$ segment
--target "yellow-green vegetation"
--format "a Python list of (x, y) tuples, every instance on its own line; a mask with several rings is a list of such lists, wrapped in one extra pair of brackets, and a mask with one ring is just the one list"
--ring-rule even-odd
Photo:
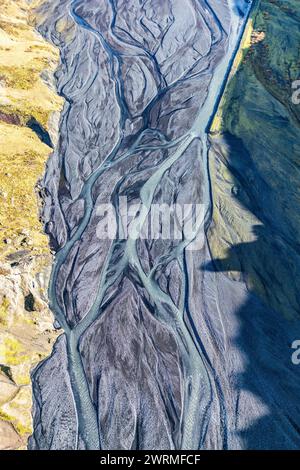
[[(253, 11), (251, 16), (248, 20), (241, 42), (240, 47), (235, 57), (230, 73), (229, 78), (229, 82), (233, 77), (238, 69), (245, 58), (252, 44), (254, 44), (264, 38), (264, 33), (255, 30), (253, 24), (253, 18), (258, 12), (258, 3)], [(220, 103), (219, 108), (215, 116), (210, 129), (211, 133), (215, 133), (220, 132), (222, 125), (223, 107), (225, 104), (225, 96), (223, 96)]]
[(5, 86), (9, 88), (17, 88), (25, 90), (28, 90), (34, 86), (37, 79), (35, 75), (35, 70), (33, 67), (29, 68), (6, 66), (0, 66), (0, 80), (4, 82)]
[[(16, 27), (15, 23), (10, 22), (12, 21), (4, 20), (0, 20), (0, 28), (6, 33), (14, 37), (15, 38), (23, 37), (24, 33), (26, 33), (27, 29), (26, 25), (19, 21), (18, 22), (18, 27)], [(5, 9), (6, 5), (4, 5)], [(11, 11), (10, 8), (9, 11)]]
[(300, 156), (299, 147), (300, 107), (292, 103), (292, 83), (299, 78), (300, 52), (299, 48), (300, 38), (299, 26), (300, 16), (298, 0), (261, 0), (252, 17), (253, 27), (250, 44), (244, 51), (238, 69), (227, 87), (218, 116), (218, 123), (212, 130), (211, 140), (214, 148), (210, 156), (210, 169), (214, 201), (213, 220), (209, 235), (211, 248), (218, 269), (235, 279), (244, 278), (250, 291), (254, 292), (275, 310), (290, 318), (295, 318), (299, 313), (298, 289), (297, 280), (300, 275), (300, 263), (297, 246), (300, 240), (300, 215), (299, 211), (300, 197), (299, 181), (300, 175)]
[[(0, 81), (1, 85), (0, 104), (0, 257), (7, 254), (15, 249), (15, 239), (19, 230), (24, 228), (30, 230), (32, 241), (30, 249), (36, 252), (48, 252), (46, 237), (41, 232), (41, 228), (38, 221), (35, 189), (35, 185), (39, 177), (43, 174), (45, 162), (51, 150), (25, 125), (33, 116), (47, 131), (49, 118), (53, 112), (58, 111), (61, 107), (62, 101), (42, 80), (40, 76), (42, 70), (47, 69), (53, 72), (58, 60), (58, 51), (37, 35), (29, 21), (33, 7), (37, 2), (29, 4), (24, 0), (14, 1), (4, 0), (1, 5), (0, 22), (0, 48), (4, 51), (0, 55)], [(8, 244), (4, 241), (9, 240)]]
[[(60, 111), (62, 106), (62, 100), (40, 77), (44, 72), (49, 78), (56, 68), (59, 58), (58, 50), (44, 40), (34, 29), (34, 8), (42, 1), (10, 0), (2, 0), (0, 11), (0, 362), (1, 370), (15, 385), (17, 393), (0, 406), (0, 422), (7, 421), (11, 423), (22, 439), (13, 445), (26, 449), (26, 442), (32, 428), (31, 417), (32, 401), (31, 397), (30, 374), (33, 367), (50, 353), (53, 342), (57, 335), (52, 326), (53, 319), (48, 308), (46, 291), (49, 267), (51, 263), (47, 237), (44, 235), (38, 214), (38, 200), (36, 186), (38, 180), (44, 174), (45, 164), (51, 150), (28, 125), (33, 118), (46, 132), (55, 133), (55, 129), (48, 128), (52, 115)], [(30, 293), (34, 298), (34, 309), (26, 308), (25, 299)]]
[(31, 409), (26, 407), (29, 400), (29, 403), (31, 398), (30, 396), (31, 392), (30, 387), (20, 387), (14, 398), (8, 403), (2, 406), (0, 410), (0, 418), (11, 422), (21, 437), (26, 436), (28, 437), (31, 431)]
[(27, 361), (28, 357), (24, 348), (20, 341), (13, 337), (5, 337), (0, 346), (0, 356), (4, 359), (4, 363), (9, 366), (13, 366), (21, 364)]
[(9, 300), (4, 296), (0, 304), (0, 325), (5, 326), (7, 326), (7, 321), (9, 313), (8, 311), (9, 307)]
[(28, 421), (24, 424), (14, 417), (14, 416), (7, 413), (1, 410), (1, 407), (0, 409), (0, 418), (2, 421), (6, 421), (11, 423), (14, 427), (21, 437), (26, 435), (29, 436), (31, 431), (31, 426), (29, 421), (28, 423)]
[[(38, 253), (42, 253), (48, 250), (47, 239), (42, 232), (40, 223), (38, 219), (37, 198), (35, 191), (35, 187), (38, 177), (42, 174), (45, 161), (49, 153), (49, 148), (39, 140), (31, 130), (27, 128), (8, 124), (0, 123), (0, 192), (0, 197), (1, 201), (0, 210), (0, 218), (1, 222), (0, 231), (2, 239), (2, 254), (6, 255), (15, 250), (15, 240), (17, 244), (19, 232), (25, 229), (29, 231), (32, 245), (26, 248)], [(11, 240), (11, 243), (5, 243), (5, 240)]]

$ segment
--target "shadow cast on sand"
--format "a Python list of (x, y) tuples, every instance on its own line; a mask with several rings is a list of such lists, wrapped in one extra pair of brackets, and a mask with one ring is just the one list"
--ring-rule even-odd
[[(262, 197), (260, 202), (254, 190), (243, 181), (244, 175), (237, 170), (240, 166), (240, 155), (244, 150), (240, 141), (225, 133), (221, 138), (226, 142), (228, 157), (227, 166), (234, 173), (235, 188), (233, 196), (240, 205), (264, 223), (252, 227), (254, 241), (237, 243), (229, 247), (224, 258), (212, 257), (211, 261), (202, 266), (202, 270), (217, 273), (218, 279), (233, 273), (246, 283), (248, 293), (246, 300), (234, 314), (239, 325), (239, 330), (233, 345), (244, 359), (244, 370), (236, 373), (235, 384), (238, 397), (241, 392), (251, 394), (260, 405), (259, 413), (252, 409), (249, 402), (249, 423), (240, 430), (237, 423), (236, 431), (244, 449), (298, 449), (300, 440), (300, 366), (293, 365), (291, 345), (295, 339), (300, 339), (300, 324), (288, 297), (285, 305), (281, 307), (285, 292), (294, 292), (296, 270), (288, 269), (290, 257), (295, 256), (293, 262), (299, 265), (299, 261), (296, 244), (290, 246), (286, 237), (284, 227), (279, 232), (269, 219), (268, 208)], [(276, 195), (268, 194), (273, 198), (272, 207), (276, 212)], [(236, 420), (239, 420), (238, 398), (236, 407)], [(273, 222), (279, 215), (274, 213)], [(248, 197), (243, 197), (246, 190)], [(248, 413), (244, 408), (242, 413)]]

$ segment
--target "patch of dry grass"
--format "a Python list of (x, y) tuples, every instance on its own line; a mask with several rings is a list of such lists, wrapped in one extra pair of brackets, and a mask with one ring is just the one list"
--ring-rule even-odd
[[(29, 313), (24, 310), (24, 297), (28, 292), (28, 282), (46, 269), (50, 261), (48, 242), (38, 218), (38, 202), (35, 188), (38, 180), (44, 173), (45, 163), (51, 151), (26, 124), (33, 116), (44, 128), (49, 130), (49, 117), (62, 108), (62, 100), (41, 79), (41, 72), (46, 69), (51, 72), (55, 70), (59, 57), (58, 51), (35, 32), (32, 22), (32, 8), (38, 4), (41, 0), (30, 2), (23, 0), (2, 0), (0, 11), (0, 262), (1, 297), (0, 302), (0, 362), (11, 370), (15, 382), (21, 387), (16, 397), (0, 407), (0, 419), (11, 422), (22, 439), (22, 448), (26, 448), (26, 440), (32, 429), (30, 371), (34, 365), (49, 354), (55, 334), (51, 328), (52, 318), (46, 304), (41, 313), (37, 302), (37, 311)], [(22, 282), (19, 283), (7, 261), (7, 256), (15, 253), (25, 249), (34, 266), (29, 277), (26, 273), (21, 275)]]
[[(0, 56), (0, 80), (1, 84), (0, 95), (0, 255), (6, 255), (16, 249), (14, 240), (20, 230), (25, 229), (30, 231), (33, 243), (30, 249), (36, 252), (48, 251), (46, 238), (38, 220), (38, 211), (35, 187), (37, 181), (44, 171), (44, 165), (51, 150), (29, 129), (25, 127), (27, 122), (33, 116), (44, 128), (48, 129), (48, 122), (52, 113), (61, 109), (62, 101), (40, 78), (41, 71), (47, 69), (54, 72), (58, 59), (58, 51), (39, 36), (29, 22), (32, 7), (39, 2), (33, 2), (29, 4), (24, 0), (4, 0), (1, 5), (0, 22), (0, 48), (2, 52)], [(12, 240), (8, 245), (6, 239)]]

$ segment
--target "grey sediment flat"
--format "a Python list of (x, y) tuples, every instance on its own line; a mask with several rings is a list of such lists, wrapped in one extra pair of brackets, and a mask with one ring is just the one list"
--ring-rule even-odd
[[(38, 26), (41, 34), (60, 48), (61, 63), (56, 75), (58, 91), (66, 101), (60, 124), (60, 140), (48, 163), (43, 183), (46, 196), (43, 216), (46, 229), (56, 253), (49, 289), (50, 305), (63, 334), (56, 343), (52, 356), (39, 365), (33, 373), (34, 395), (34, 432), (29, 441), (29, 449), (203, 449), (244, 448), (242, 430), (266, 412), (265, 405), (244, 390), (239, 378), (245, 359), (234, 339), (239, 327), (235, 312), (244, 303), (248, 293), (243, 282), (234, 282), (219, 273), (200, 268), (211, 261), (208, 242), (199, 251), (188, 251), (185, 241), (151, 240), (101, 241), (97, 235), (99, 203), (112, 203), (118, 212), (118, 196), (126, 196), (131, 203), (142, 202), (144, 208), (134, 222), (136, 230), (143, 225), (151, 204), (204, 204), (206, 208), (201, 229), (209, 227), (211, 217), (211, 192), (207, 161), (209, 145), (206, 132), (217, 105), (240, 40), (252, 2), (216, 0), (124, 1), (109, 0), (71, 1), (51, 0), (41, 7), (43, 23)], [(266, 309), (254, 296), (248, 309)], [(287, 342), (291, 336), (282, 322), (282, 333)], [(274, 346), (269, 336), (267, 349)], [(295, 437), (290, 428), (290, 445)], [(268, 437), (257, 435), (258, 442)]]

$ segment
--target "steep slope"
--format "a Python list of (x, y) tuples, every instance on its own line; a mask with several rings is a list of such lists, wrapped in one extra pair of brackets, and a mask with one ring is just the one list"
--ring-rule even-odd
[(300, 166), (299, 128), (300, 106), (292, 103), (293, 82), (299, 78), (299, 31), (300, 11), (298, 1), (266, 1), (262, 0), (253, 20), (254, 26), (250, 47), (244, 52), (243, 61), (228, 88), (219, 116), (222, 120), (220, 136), (215, 131), (212, 141), (214, 151), (210, 157), (211, 173), (213, 181), (214, 219), (210, 234), (210, 245), (219, 269), (230, 274), (232, 278), (245, 280), (249, 289), (257, 293), (271, 307), (291, 319), (297, 319), (299, 315), (299, 301), (298, 282), (300, 271), (299, 244), (300, 240), (299, 192)]
[(28, 437), (32, 430), (32, 420), (31, 411), (32, 405), (30, 372), (32, 367), (50, 352), (52, 343), (56, 335), (52, 326), (53, 320), (47, 304), (47, 287), (50, 267), (52, 259), (48, 246), (47, 237), (43, 234), (38, 212), (38, 180), (44, 172), (45, 163), (57, 134), (57, 121), (62, 101), (50, 87), (52, 74), (58, 60), (58, 54), (54, 47), (46, 43), (37, 33), (31, 23), (31, 10), (34, 2), (2, 0), (0, 11), (0, 370), (0, 449), (13, 449), (26, 447)]
[[(300, 187), (299, 106), (292, 102), (293, 81), (299, 79), (299, 32), (300, 10), (298, 1), (262, 0), (252, 18), (253, 30), (250, 43), (244, 50), (240, 67), (228, 87), (211, 136), (209, 163), (212, 186), (213, 213), (208, 238), (212, 260), (206, 263), (206, 271), (216, 281), (232, 285), (235, 290), (242, 284), (246, 284), (246, 293), (234, 315), (235, 327), (231, 341), (234, 353), (226, 350), (234, 364), (237, 396), (239, 403), (247, 396), (247, 404), (238, 412), (233, 429), (237, 430), (244, 448), (275, 449), (297, 449), (299, 445), (299, 367), (292, 362), (292, 343), (300, 338), (299, 323), (300, 229), (299, 220)], [(226, 325), (232, 317), (224, 318), (230, 298), (229, 291), (222, 289), (222, 302), (220, 307), (225, 323), (225, 331), (228, 336)], [(245, 359), (241, 362), (236, 357), (241, 353)]]
[[(286, 183), (287, 178), (297, 180), (297, 111), (290, 103), (284, 81), (294, 77), (290, 64), (297, 61), (292, 32), (298, 20), (295, 2), (258, 1), (243, 44), (249, 53), (239, 52), (236, 63), (232, 64), (251, 2), (244, 0), (154, 1), (94, 0), (46, 1), (38, 11), (39, 32), (60, 48), (61, 62), (56, 74), (58, 93), (67, 101), (62, 115), (59, 144), (50, 158), (42, 184), (45, 203), (42, 216), (55, 256), (49, 287), (50, 304), (61, 332), (51, 355), (33, 371), (34, 397), (34, 431), (29, 444), (30, 449), (244, 449), (299, 448), (299, 411), (300, 377), (291, 360), (291, 342), (300, 336), (296, 284), (298, 273), (297, 236), (297, 187)], [(198, 204), (205, 210), (199, 228), (201, 242), (195, 247), (182, 229), (181, 238), (129, 237), (125, 233), (141, 234), (153, 204), (161, 204), (164, 212), (173, 204)], [(230, 70), (239, 70), (231, 81), (217, 118), (222, 132), (213, 127), (209, 141), (206, 134)], [(117, 237), (107, 236), (110, 227), (102, 230), (108, 203), (117, 215)], [(129, 221), (124, 215), (121, 197), (139, 207)], [(113, 226), (113, 216), (106, 225)]]

